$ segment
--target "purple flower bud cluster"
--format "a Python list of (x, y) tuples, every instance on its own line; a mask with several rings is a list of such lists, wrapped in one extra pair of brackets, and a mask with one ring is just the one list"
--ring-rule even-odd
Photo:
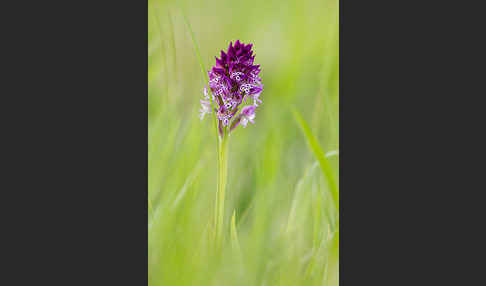
[[(245, 45), (237, 40), (234, 45), (230, 42), (227, 52), (221, 51), (220, 59), (216, 57), (216, 65), (208, 72), (209, 78), (209, 86), (215, 107), (216, 114), (219, 124), (219, 131), (221, 135), (228, 125), (230, 132), (241, 123), (245, 128), (248, 122), (254, 123), (255, 113), (255, 109), (263, 101), (259, 98), (263, 88), (261, 83), (261, 79), (258, 75), (261, 70), (259, 65), (253, 65), (255, 55), (253, 55), (252, 44)], [(204, 89), (204, 98), (201, 102), (200, 117), (202, 121), (205, 115), (211, 113), (211, 106), (207, 89)], [(242, 104), (248, 104), (249, 100), (251, 105), (242, 106)]]

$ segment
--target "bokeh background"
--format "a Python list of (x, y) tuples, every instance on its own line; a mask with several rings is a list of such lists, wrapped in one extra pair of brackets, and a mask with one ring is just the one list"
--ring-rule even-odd
[[(339, 177), (339, 4), (338, 0), (196, 1), (149, 1), (148, 22), (148, 129), (148, 185), (149, 285), (338, 285), (339, 257), (338, 213), (330, 195), (327, 178), (291, 110), (295, 109), (302, 115), (326, 156), (336, 182)], [(206, 71), (215, 63), (214, 57), (236, 40), (254, 44), (255, 63), (262, 66), (263, 104), (257, 109), (256, 123), (245, 128), (239, 127), (231, 135), (229, 143), (228, 178), (225, 206), (227, 229), (234, 212), (238, 249), (228, 241), (220, 256), (210, 253), (208, 243), (216, 190), (217, 168), (216, 138), (210, 116), (200, 121), (198, 112), (204, 83), (194, 46), (183, 13), (191, 25)]]

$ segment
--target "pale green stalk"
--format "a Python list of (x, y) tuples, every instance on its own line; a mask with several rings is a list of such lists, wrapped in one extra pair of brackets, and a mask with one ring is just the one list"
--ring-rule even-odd
[(218, 151), (218, 181), (216, 197), (215, 212), (215, 235), (216, 233), (215, 241), (217, 249), (223, 243), (224, 239), (224, 234), (223, 230), (224, 224), (224, 208), (225, 194), (227, 178), (227, 153), (229, 136), (228, 136), (225, 131), (223, 135), (218, 137), (218, 142), (219, 146)]

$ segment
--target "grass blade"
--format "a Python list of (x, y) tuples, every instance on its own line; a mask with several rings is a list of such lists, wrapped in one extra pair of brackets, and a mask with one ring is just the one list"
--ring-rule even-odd
[(331, 167), (319, 143), (312, 133), (307, 123), (296, 109), (292, 107), (292, 111), (294, 118), (304, 134), (307, 142), (310, 148), (318, 161), (324, 176), (326, 180), (337, 210), (339, 213), (339, 195), (337, 186), (335, 181), (335, 177)]
[(237, 230), (236, 232), (235, 216), (235, 212), (234, 210), (232, 215), (231, 222), (231, 244), (234, 251), (239, 255), (241, 255), (241, 251), (238, 239)]
[(186, 180), (183, 186), (180, 190), (177, 196), (172, 205), (172, 210), (175, 210), (178, 206), (180, 202), (184, 197), (185, 196), (187, 191), (192, 185), (195, 179), (199, 174), (204, 164), (203, 159), (201, 159), (197, 164), (196, 166), (189, 175), (186, 179)]
[(287, 221), (286, 233), (289, 233), (297, 229), (296, 218), (298, 205), (302, 199), (301, 196), (302, 198), (303, 187), (306, 182), (313, 173), (314, 169), (317, 167), (318, 163), (316, 161), (315, 163), (308, 167), (305, 171), (303, 175), (299, 180), (296, 186), (289, 213)]
[[(204, 81), (204, 83), (207, 88), (211, 104), (212, 111), (211, 113), (212, 115), (214, 128), (216, 136), (216, 140), (218, 139), (218, 135), (217, 124), (216, 118), (214, 110), (215, 110), (214, 103), (212, 97), (211, 90), (208, 85), (209, 79), (205, 69), (204, 64), (200, 55), (199, 47), (198, 47), (196, 39), (190, 24), (188, 20), (182, 7), (180, 7), (181, 12), (185, 23), (190, 33), (193, 44), (195, 50), (196, 56), (198, 60), (200, 65), (201, 71)], [(219, 151), (219, 146), (218, 149)]]

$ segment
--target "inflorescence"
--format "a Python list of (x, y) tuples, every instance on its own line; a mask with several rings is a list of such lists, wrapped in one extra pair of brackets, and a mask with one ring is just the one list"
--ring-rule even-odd
[[(253, 65), (255, 55), (253, 55), (252, 44), (245, 45), (237, 40), (233, 46), (231, 41), (226, 54), (223, 50), (219, 59), (216, 56), (216, 65), (208, 72), (209, 78), (209, 84), (217, 118), (219, 123), (219, 132), (221, 136), (228, 125), (230, 132), (241, 123), (245, 128), (248, 122), (254, 123), (255, 113), (256, 107), (263, 101), (259, 98), (263, 88), (261, 83), (261, 79), (258, 75), (260, 71), (260, 65)], [(204, 89), (204, 99), (201, 100), (200, 118), (203, 119), (206, 114), (211, 114), (211, 104), (206, 86)], [(246, 104), (250, 96), (250, 105)], [(244, 103), (245, 107), (241, 107)]]

